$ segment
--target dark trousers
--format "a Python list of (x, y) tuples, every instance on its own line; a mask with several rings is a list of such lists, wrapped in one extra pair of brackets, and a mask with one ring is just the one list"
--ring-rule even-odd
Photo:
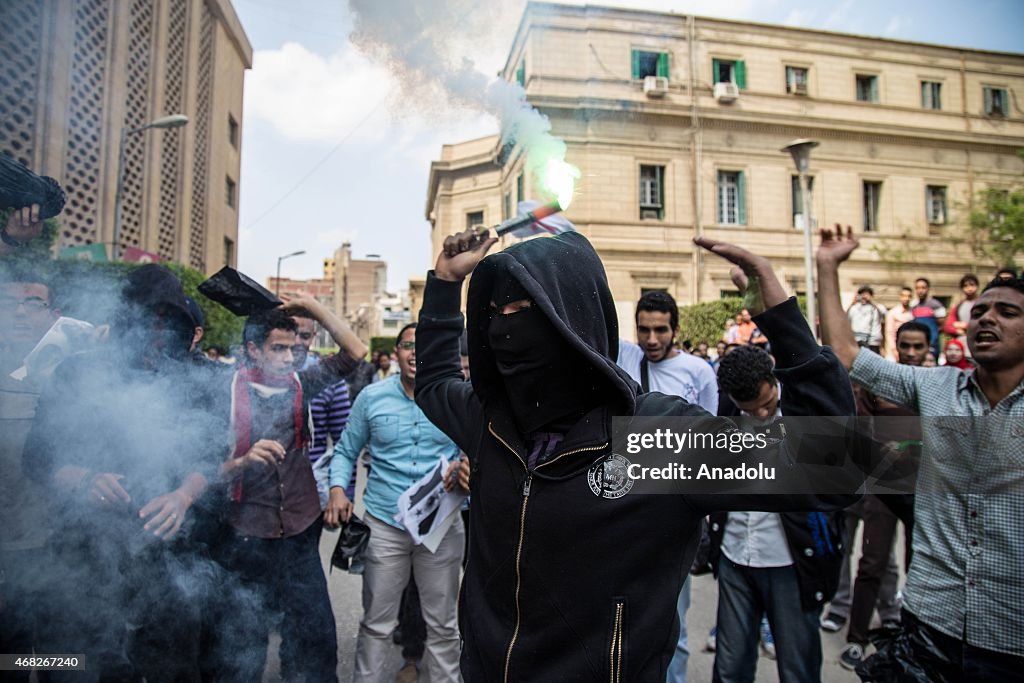
[(74, 681), (135, 682), (144, 678), (151, 683), (185, 683), (199, 680), (199, 648), (200, 600), (210, 564), (187, 548), (181, 540), (165, 544), (142, 531), (131, 537), (121, 533), (80, 535), (76, 529), (65, 532), (65, 542), (54, 547), (55, 565), (47, 574), (51, 582), (52, 611), (48, 620), (52, 645), (46, 649), (51, 653), (84, 653), (86, 660), (86, 672), (50, 672), (49, 681)]
[(865, 645), (868, 641), (868, 632), (877, 601), (882, 580), (887, 568), (897, 529), (897, 517), (876, 496), (867, 495), (861, 500), (860, 515), (863, 521), (862, 552), (853, 589), (847, 642)]
[[(49, 554), (46, 548), (4, 552), (0, 553), (0, 653), (13, 654), (56, 654), (48, 636), (52, 616), (47, 609), (52, 586), (48, 576)], [(0, 671), (0, 683), (28, 683), (31, 671)]]
[(423, 656), (425, 649), (426, 635), (426, 624), (423, 617), (420, 604), (419, 593), (415, 581), (415, 576), (411, 574), (409, 583), (403, 591), (400, 604), (398, 631), (400, 635), (400, 644), (402, 648), (402, 657), (407, 661), (419, 661)]
[(794, 567), (752, 568), (735, 564), (722, 554), (719, 564), (719, 595), (717, 619), (717, 642), (713, 680), (717, 683), (750, 683), (755, 680), (761, 615), (766, 613), (776, 646), (778, 675), (781, 683), (819, 682), (822, 662), (819, 622), (820, 610), (802, 610), (797, 574)]
[(270, 630), (275, 624), (280, 623), (282, 673), (289, 677), (304, 675), (307, 681), (336, 681), (337, 657), (337, 639), (335, 622), (319, 554), (319, 541), (322, 523), (319, 518), (307, 530), (291, 538), (269, 539), (237, 536), (230, 541), (220, 559), (225, 571), (223, 588), (210, 631), (215, 640), (212, 664), (217, 680), (246, 682), (262, 680)]

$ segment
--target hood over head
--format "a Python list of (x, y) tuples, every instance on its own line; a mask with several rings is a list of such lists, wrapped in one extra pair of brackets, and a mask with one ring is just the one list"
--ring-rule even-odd
[[(524, 432), (542, 426), (537, 415), (526, 415), (523, 409), (559, 411), (568, 391), (574, 392), (573, 401), (585, 394), (592, 407), (603, 404), (624, 415), (632, 414), (638, 385), (616, 364), (619, 337), (616, 311), (602, 262), (588, 240), (577, 232), (521, 242), (485, 258), (474, 271), (469, 288), (467, 306), (467, 328), (472, 388), (488, 407), (500, 406), (512, 412)], [(522, 375), (503, 362), (501, 369), (488, 331), (496, 318), (502, 330), (511, 319), (530, 324), (529, 341), (533, 342), (545, 335), (557, 335), (543, 350), (526, 350)], [(533, 301), (532, 310), (504, 316), (493, 315), (490, 303), (502, 304), (525, 297)], [(538, 391), (529, 393), (531, 405), (536, 397), (538, 405), (522, 406), (522, 393), (513, 385), (520, 381), (536, 384)], [(545, 353), (556, 360), (556, 366), (545, 370), (536, 366), (544, 360)]]
[(159, 355), (178, 358), (187, 354), (194, 331), (194, 322), (180, 281), (169, 269), (156, 264), (147, 264), (130, 272), (121, 293), (121, 304), (115, 317), (113, 330), (124, 350), (148, 356)]

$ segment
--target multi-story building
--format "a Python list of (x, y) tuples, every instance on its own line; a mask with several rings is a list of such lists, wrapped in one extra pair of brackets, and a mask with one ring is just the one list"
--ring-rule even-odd
[(229, 0), (20, 0), (0, 3), (0, 24), (8, 37), (0, 43), (0, 153), (11, 155), (35, 171), (56, 178), (67, 191), (67, 206), (60, 218), (59, 247), (113, 243), (119, 143), (123, 131), (140, 128), (160, 117), (182, 113), (190, 119), (185, 127), (168, 130), (151, 129), (127, 135), (124, 158), (120, 250), (133, 247), (210, 272), (236, 261), (243, 78), (252, 61), (252, 49)]
[[(523, 84), (528, 101), (551, 120), (552, 132), (568, 143), (567, 159), (582, 171), (568, 216), (592, 241), (604, 260), (621, 317), (632, 319), (633, 304), (646, 288), (668, 289), (682, 304), (715, 298), (733, 291), (726, 262), (694, 249), (691, 239), (698, 235), (737, 242), (770, 258), (793, 291), (804, 291), (802, 202), (792, 159), (780, 149), (795, 138), (818, 139), (810, 164), (812, 215), (818, 225), (851, 224), (864, 243), (842, 275), (844, 291), (851, 296), (858, 284), (873, 284), (877, 300), (895, 301), (898, 286), (925, 274), (939, 297), (951, 297), (965, 271), (990, 276), (996, 264), (979, 263), (961, 239), (966, 222), (964, 207), (979, 188), (1006, 186), (1020, 179), (1024, 166), (1015, 151), (1024, 145), (1024, 113), (1017, 104), (1024, 91), (1024, 55), (965, 49), (771, 25), (604, 7), (529, 3), (512, 43), (503, 78)], [(475, 223), (494, 224), (514, 211), (515, 201), (535, 195), (537, 182), (523, 171), (525, 149), (504, 147), (493, 137), (445, 146), (440, 159), (432, 164), (427, 203), (435, 258), (446, 235)]]
[[(334, 279), (335, 313), (352, 321), (362, 306), (366, 310), (374, 309), (376, 303), (385, 293), (387, 278), (387, 263), (377, 258), (356, 259), (352, 257), (351, 243), (345, 242), (335, 251), (330, 268)], [(370, 335), (371, 329), (367, 327), (364, 334)], [(328, 269), (325, 263), (325, 274)]]

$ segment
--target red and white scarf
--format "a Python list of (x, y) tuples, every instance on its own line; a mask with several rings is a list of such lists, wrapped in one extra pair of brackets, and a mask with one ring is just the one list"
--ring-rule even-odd
[[(234, 448), (231, 458), (243, 457), (252, 446), (252, 410), (249, 389), (264, 397), (268, 397), (294, 388), (293, 413), (294, 418), (295, 448), (300, 450), (304, 447), (303, 434), (303, 393), (297, 372), (284, 377), (269, 375), (256, 368), (244, 367), (233, 376), (231, 388), (231, 426), (234, 437)], [(232, 500), (239, 503), (242, 498), (242, 478), (238, 477), (232, 489)]]

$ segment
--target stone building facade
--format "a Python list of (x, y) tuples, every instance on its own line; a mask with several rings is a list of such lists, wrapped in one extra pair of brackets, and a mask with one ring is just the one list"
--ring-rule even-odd
[(181, 113), (190, 119), (185, 127), (167, 130), (148, 130), (126, 137), (120, 251), (132, 246), (210, 273), (236, 263), (243, 79), (252, 62), (252, 48), (229, 0), (19, 0), (0, 3), (0, 24), (8, 38), (0, 42), (0, 153), (12, 156), (39, 173), (55, 177), (65, 188), (68, 201), (60, 220), (59, 248), (113, 242), (119, 142), (122, 130), (141, 127), (161, 117)]
[[(817, 225), (851, 224), (864, 244), (841, 276), (848, 301), (860, 283), (874, 285), (877, 301), (895, 302), (899, 286), (925, 274), (939, 297), (955, 297), (958, 279), (967, 271), (990, 277), (996, 264), (979, 262), (961, 241), (969, 198), (980, 188), (1010, 186), (1024, 170), (1016, 151), (1024, 145), (1024, 56), (787, 27), (645, 11), (529, 3), (512, 43), (503, 78), (523, 84), (528, 101), (549, 118), (553, 133), (567, 141), (567, 160), (582, 170), (568, 216), (595, 245), (604, 261), (620, 315), (630, 321), (634, 303), (646, 288), (666, 288), (683, 304), (718, 298), (733, 291), (725, 262), (694, 250), (691, 239), (698, 234), (739, 243), (771, 258), (785, 283), (795, 292), (804, 290), (802, 204), (792, 159), (779, 149), (798, 137), (820, 141), (811, 158), (812, 214)], [(444, 237), (474, 221), (493, 225), (506, 216), (521, 197), (533, 198), (536, 180), (523, 173), (523, 149), (501, 149), (497, 137), (446, 145), (431, 168), (426, 211), (432, 227), (433, 258), (439, 253)]]

